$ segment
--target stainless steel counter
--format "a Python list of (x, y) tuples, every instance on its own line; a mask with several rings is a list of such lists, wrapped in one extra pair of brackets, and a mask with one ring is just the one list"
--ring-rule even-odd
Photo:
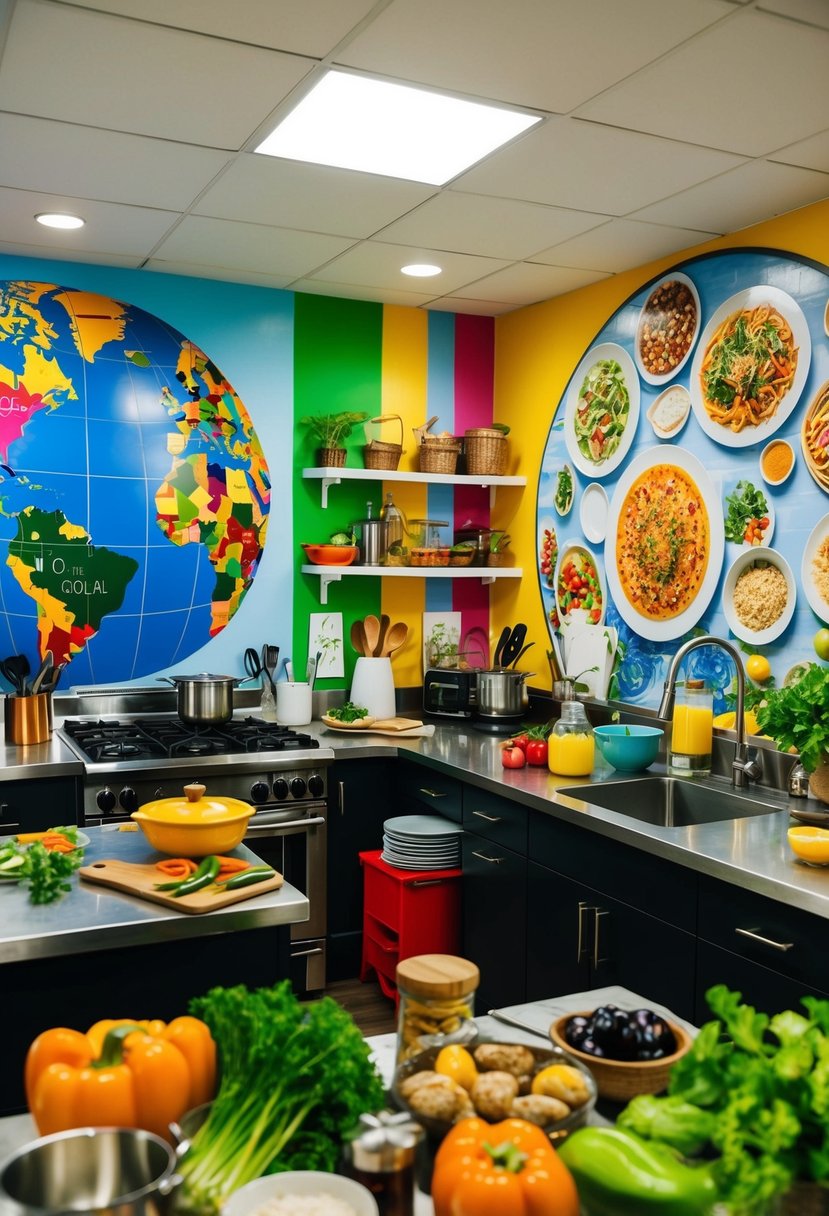
[(1, 781), (29, 780), (56, 777), (82, 777), (84, 772), (83, 763), (54, 735), (48, 742), (27, 746), (21, 746), (7, 743), (2, 738), (2, 732), (0, 728), (0, 765), (2, 765)]
[[(206, 914), (189, 914), (74, 878), (71, 891), (56, 902), (42, 907), (30, 904), (26, 892), (10, 882), (0, 887), (0, 964), (19, 962), (166, 941), (171, 941), (296, 923), (309, 919), (309, 903), (305, 896), (287, 882), (279, 889)], [(112, 858), (133, 862), (156, 861), (162, 856), (151, 849), (142, 833), (122, 832), (105, 828), (87, 828), (90, 844), (86, 850), (85, 865), (97, 859)], [(252, 851), (240, 845), (239, 854), (254, 862), (259, 860)]]

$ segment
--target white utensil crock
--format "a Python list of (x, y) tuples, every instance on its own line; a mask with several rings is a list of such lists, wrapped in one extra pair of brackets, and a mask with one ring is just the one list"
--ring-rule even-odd
[(281, 681), (276, 684), (276, 720), (279, 724), (287, 726), (302, 726), (310, 724), (312, 720), (312, 690), (310, 684), (306, 682)]
[(351, 701), (356, 705), (365, 707), (369, 715), (375, 718), (384, 719), (394, 717), (396, 712), (395, 690), (390, 657), (358, 657), (356, 661), (350, 696)]

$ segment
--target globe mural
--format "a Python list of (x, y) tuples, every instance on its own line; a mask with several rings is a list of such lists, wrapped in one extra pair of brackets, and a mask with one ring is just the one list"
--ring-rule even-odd
[(270, 500), (270, 478), (261, 446), (242, 401), (209, 356), (165, 322), (138, 308), (106, 297), (49, 283), (0, 282), (0, 643), (0, 653), (25, 653), (34, 669), (50, 650), (56, 663), (68, 662), (72, 685), (134, 679), (176, 664), (226, 627), (252, 585), (264, 549)]

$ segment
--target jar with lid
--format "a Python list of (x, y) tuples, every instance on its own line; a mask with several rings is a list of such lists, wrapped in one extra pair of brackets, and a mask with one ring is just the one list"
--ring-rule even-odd
[(701, 679), (688, 679), (676, 687), (668, 770), (675, 775), (710, 776), (713, 729), (713, 692)]
[(564, 776), (587, 776), (592, 772), (595, 755), (595, 744), (593, 732), (582, 703), (578, 701), (564, 701), (561, 706), (561, 714), (548, 739), (548, 766), (551, 773)]
[(377, 1114), (363, 1114), (357, 1127), (346, 1136), (346, 1157), (344, 1173), (367, 1188), (374, 1196), (381, 1216), (414, 1216), (415, 1159), (418, 1146), (424, 1134), (422, 1127), (405, 1112), (382, 1111)]
[(394, 502), (392, 492), (387, 492), (380, 513), (380, 519), (385, 521), (387, 527), (385, 540), (388, 548), (402, 544), (405, 527), (403, 513)]
[(431, 1047), (441, 1047), (449, 1043), (467, 1043), (477, 1035), (477, 1029), (473, 1020), (474, 1000), (480, 977), (478, 966), (464, 958), (442, 954), (425, 954), (408, 958), (397, 963), (396, 980), (399, 998), (397, 1046), (397, 1062), (402, 1062)]

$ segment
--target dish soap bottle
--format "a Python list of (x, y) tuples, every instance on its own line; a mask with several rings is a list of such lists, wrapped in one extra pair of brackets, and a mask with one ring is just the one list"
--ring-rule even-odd
[(563, 701), (561, 708), (561, 715), (548, 738), (548, 766), (551, 773), (564, 776), (587, 776), (592, 772), (595, 754), (594, 735), (582, 703), (578, 701)]
[(713, 692), (701, 679), (688, 679), (682, 684), (678, 684), (676, 689), (668, 767), (671, 774), (688, 776), (710, 776), (713, 729)]

